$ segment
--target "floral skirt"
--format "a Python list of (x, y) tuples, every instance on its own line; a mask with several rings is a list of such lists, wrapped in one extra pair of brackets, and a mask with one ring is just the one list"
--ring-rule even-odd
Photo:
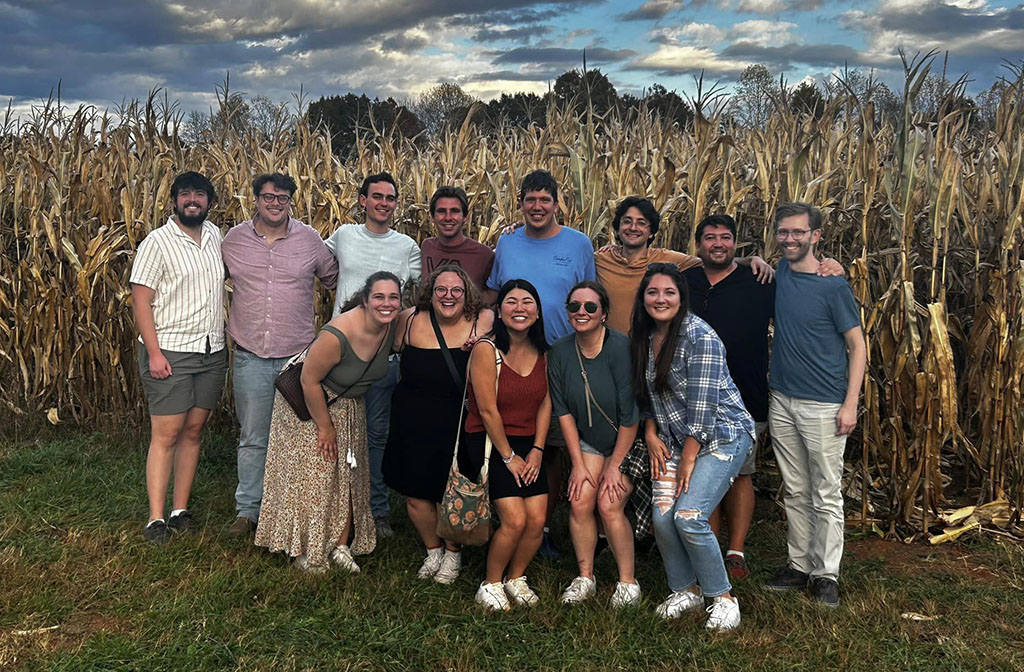
[[(269, 436), (262, 505), (254, 544), (274, 551), (283, 551), (293, 557), (305, 554), (311, 564), (324, 565), (331, 550), (342, 541), (341, 534), (351, 513), (355, 536), (350, 548), (354, 554), (369, 554), (377, 545), (370, 505), (369, 466), (363, 398), (339, 400), (328, 409), (338, 437), (338, 458), (334, 463), (325, 462), (317, 448), (317, 427), (314, 421), (301, 422), (280, 393), (276, 393)], [(355, 467), (350, 466), (349, 456), (354, 457)]]

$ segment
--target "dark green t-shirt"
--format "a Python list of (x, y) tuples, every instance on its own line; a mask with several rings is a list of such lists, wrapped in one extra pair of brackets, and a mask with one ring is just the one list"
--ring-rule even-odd
[[(552, 421), (556, 423), (558, 417), (568, 414), (572, 415), (582, 440), (608, 456), (613, 450), (617, 435), (617, 427), (613, 428), (597, 408), (591, 403), (591, 426), (588, 426), (586, 391), (575, 348), (575, 333), (562, 337), (553, 344), (548, 354), (548, 370), (549, 388), (552, 404)], [(638, 423), (639, 415), (632, 391), (632, 371), (629, 341), (624, 334), (608, 329), (602, 351), (593, 359), (583, 358), (593, 396), (607, 415), (621, 427)]]

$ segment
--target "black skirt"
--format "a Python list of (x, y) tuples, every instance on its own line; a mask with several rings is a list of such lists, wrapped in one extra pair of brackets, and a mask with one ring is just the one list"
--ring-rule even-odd
[[(510, 497), (521, 497), (525, 498), (548, 494), (546, 467), (542, 461), (538, 478), (532, 484), (522, 487), (517, 486), (515, 479), (504, 463), (498, 450), (492, 447), (489, 470), (489, 493), (492, 500)], [(459, 450), (459, 467), (463, 474), (476, 481), (483, 464), (483, 457), (486, 432), (463, 433)], [(533, 447), (533, 436), (508, 436), (507, 438), (514, 453), (525, 459)]]

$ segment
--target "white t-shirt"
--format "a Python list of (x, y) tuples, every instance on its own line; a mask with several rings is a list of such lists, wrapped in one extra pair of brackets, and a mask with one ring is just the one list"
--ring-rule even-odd
[(391, 229), (383, 234), (372, 233), (364, 224), (346, 224), (339, 227), (326, 241), (326, 245), (338, 260), (339, 270), (333, 315), (337, 317), (342, 306), (352, 295), (361, 290), (367, 277), (375, 272), (384, 270), (394, 273), (404, 285), (409, 281), (419, 282), (421, 271), (421, 258), (419, 246), (411, 237)]

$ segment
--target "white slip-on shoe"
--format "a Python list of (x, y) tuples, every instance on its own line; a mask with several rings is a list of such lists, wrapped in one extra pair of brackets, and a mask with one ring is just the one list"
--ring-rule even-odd
[(639, 603), (641, 596), (641, 590), (638, 583), (627, 583), (619, 581), (616, 585), (615, 590), (611, 598), (610, 606), (617, 609), (627, 606), (632, 606)]
[(434, 574), (433, 579), (437, 582), (446, 585), (453, 583), (458, 578), (461, 567), (461, 552), (445, 550), (441, 559), (438, 571)]
[(594, 578), (590, 577), (576, 576), (561, 596), (561, 604), (578, 604), (592, 597), (596, 594), (596, 582)]
[(737, 598), (719, 597), (713, 599), (712, 603), (707, 609), (709, 616), (705, 625), (708, 630), (725, 631), (731, 630), (737, 628), (740, 624), (741, 620), (740, 611)]
[(704, 608), (704, 600), (702, 594), (697, 594), (687, 591), (680, 591), (671, 593), (656, 609), (656, 614), (665, 619), (672, 619), (677, 618), (685, 612)]
[(445, 548), (441, 546), (436, 548), (427, 550), (427, 554), (425, 559), (417, 573), (418, 578), (423, 579), (431, 578), (435, 576), (440, 567)]
[(302, 554), (293, 558), (292, 562), (292, 566), (296, 569), (305, 573), (313, 575), (321, 575), (327, 572), (329, 568), (325, 565), (318, 565), (310, 563), (306, 555)]
[(475, 601), (490, 611), (510, 611), (511, 607), (502, 584), (498, 582), (493, 583), (481, 583), (476, 594)]
[(519, 606), (534, 606), (539, 603), (539, 598), (533, 590), (528, 586), (526, 575), (504, 582), (504, 589), (509, 598)]
[(349, 547), (346, 545), (339, 545), (331, 552), (329, 558), (333, 562), (340, 568), (350, 573), (359, 573), (360, 569), (358, 565), (354, 560)]

